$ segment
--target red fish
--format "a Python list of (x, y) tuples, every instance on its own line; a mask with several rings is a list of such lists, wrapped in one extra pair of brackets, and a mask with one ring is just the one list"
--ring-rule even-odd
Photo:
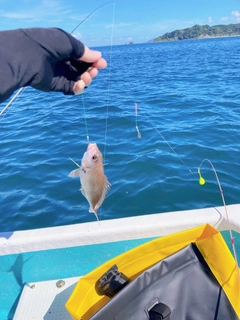
[(82, 193), (89, 203), (90, 206), (89, 211), (94, 213), (99, 222), (97, 211), (102, 204), (110, 187), (110, 184), (107, 178), (104, 174), (103, 162), (103, 158), (102, 154), (98, 148), (96, 143), (89, 143), (87, 150), (84, 154), (81, 162), (81, 166), (77, 169), (73, 171), (68, 175), (71, 177), (80, 177), (81, 189), (80, 189)]

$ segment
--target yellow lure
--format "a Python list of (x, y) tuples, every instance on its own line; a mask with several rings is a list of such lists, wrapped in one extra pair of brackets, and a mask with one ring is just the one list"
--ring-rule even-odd
[(199, 167), (198, 171), (199, 177), (199, 183), (200, 185), (204, 185), (205, 183), (205, 179), (201, 176), (200, 169)]

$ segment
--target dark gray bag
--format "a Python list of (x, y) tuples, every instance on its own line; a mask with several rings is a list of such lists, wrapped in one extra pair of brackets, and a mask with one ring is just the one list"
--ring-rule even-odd
[(239, 320), (226, 295), (213, 275), (205, 261), (194, 243), (183, 249), (156, 264), (144, 272), (134, 280), (125, 286), (105, 305), (96, 313), (89, 319), (91, 320), (173, 320)]

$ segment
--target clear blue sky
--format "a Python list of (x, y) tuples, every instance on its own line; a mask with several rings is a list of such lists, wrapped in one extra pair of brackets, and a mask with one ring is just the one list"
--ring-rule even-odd
[[(190, 27), (196, 24), (207, 24), (211, 25), (236, 23), (240, 22), (240, 0), (114, 0), (115, 6), (111, 3), (103, 7), (94, 14), (81, 25), (74, 34), (88, 46), (111, 45), (111, 35), (114, 44), (123, 44), (128, 41), (143, 42), (153, 39), (167, 32), (179, 29)], [(14, 29), (21, 27), (58, 27), (70, 32), (85, 18), (93, 11), (102, 5), (108, 2), (107, 0), (12, 0), (0, 0), (0, 30)], [(114, 28), (111, 27), (114, 21)]]

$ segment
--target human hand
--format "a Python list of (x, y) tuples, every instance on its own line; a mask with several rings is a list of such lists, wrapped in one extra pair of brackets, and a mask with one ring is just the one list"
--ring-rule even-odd
[(0, 52), (1, 62), (0, 66), (2, 82), (0, 88), (0, 103), (9, 98), (14, 91), (22, 87), (30, 86), (41, 91), (52, 92), (61, 92), (67, 95), (74, 95), (82, 92), (86, 86), (89, 86), (98, 73), (98, 69), (104, 69), (107, 65), (106, 60), (101, 57), (101, 52), (90, 49), (68, 33), (60, 29), (52, 28), (27, 28), (25, 29), (20, 29), (4, 31), (0, 31)]
[[(85, 87), (90, 85), (93, 78), (97, 76), (99, 69), (105, 68), (107, 64), (106, 60), (102, 58), (101, 52), (92, 50), (68, 33), (60, 29), (50, 28), (31, 28), (29, 29), (23, 29), (19, 30), (27, 37), (24, 38), (26, 51), (31, 48), (30, 52), (25, 52), (23, 53), (29, 57), (26, 64), (27, 69), (30, 70), (31, 81), (28, 81), (24, 73), (23, 86), (27, 85), (24, 82), (36, 89), (49, 92), (50, 91), (61, 92), (67, 95), (71, 95), (81, 93)], [(33, 67), (35, 76), (32, 76)], [(35, 59), (37, 55), (39, 59)]]
[(90, 85), (92, 81), (92, 79), (96, 77), (98, 73), (98, 69), (102, 69), (106, 67), (108, 65), (107, 64), (106, 60), (102, 58), (102, 54), (98, 51), (92, 50), (85, 46), (84, 49), (84, 53), (82, 57), (79, 60), (89, 63), (92, 63), (92, 66), (85, 72), (81, 75), (79, 80), (74, 84), (73, 89), (73, 93), (77, 94), (81, 93), (84, 89), (86, 87)]

